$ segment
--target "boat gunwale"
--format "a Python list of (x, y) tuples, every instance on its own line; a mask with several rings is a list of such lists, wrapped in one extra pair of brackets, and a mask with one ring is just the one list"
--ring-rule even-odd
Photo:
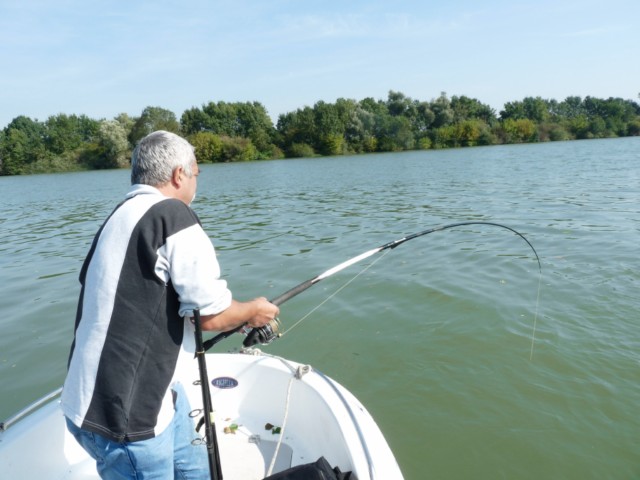
[(60, 396), (63, 388), (61, 386), (45, 395), (11, 416), (4, 421), (0, 423), (0, 433), (7, 431), (11, 426), (29, 415), (47, 403)]

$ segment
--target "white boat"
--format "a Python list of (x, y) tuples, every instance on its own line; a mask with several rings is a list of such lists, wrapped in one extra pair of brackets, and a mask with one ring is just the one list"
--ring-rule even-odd
[[(224, 480), (244, 480), (261, 479), (294, 466), (315, 462), (321, 456), (343, 472), (351, 471), (357, 480), (403, 479), (401, 471), (380, 429), (365, 408), (349, 391), (333, 380), (311, 367), (249, 349), (249, 353), (206, 354), (217, 439)], [(0, 462), (3, 478), (74, 480), (98, 478), (94, 462), (67, 431), (59, 403), (59, 389), (0, 424)], [(192, 407), (201, 408), (203, 403), (197, 362), (194, 358), (193, 367), (182, 373)]]

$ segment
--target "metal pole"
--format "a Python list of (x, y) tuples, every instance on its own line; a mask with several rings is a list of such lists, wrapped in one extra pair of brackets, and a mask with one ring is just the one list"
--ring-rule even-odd
[(203, 339), (199, 309), (193, 309), (194, 316), (196, 351), (196, 356), (198, 360), (202, 393), (204, 415), (205, 435), (211, 480), (222, 480), (222, 473), (216, 433), (212, 410), (212, 404), (206, 365), (205, 350), (203, 346)]

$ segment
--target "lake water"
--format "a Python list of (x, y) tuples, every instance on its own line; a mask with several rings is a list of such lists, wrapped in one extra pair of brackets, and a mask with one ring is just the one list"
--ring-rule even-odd
[[(223, 272), (237, 298), (273, 297), (347, 259), (392, 240), (439, 225), (470, 220), (504, 223), (525, 235), (538, 251), (543, 266), (541, 279), (533, 253), (523, 240), (507, 230), (486, 226), (461, 227), (427, 235), (369, 259), (323, 281), (282, 306), (281, 316), (285, 329), (331, 298), (266, 350), (314, 366), (349, 388), (372, 413), (388, 440), (407, 479), (548, 479), (640, 479), (640, 138), (600, 140), (203, 166), (194, 206), (217, 249)], [(106, 171), (0, 178), (0, 420), (53, 389), (63, 382), (79, 287), (77, 274), (96, 229), (128, 189), (129, 171)], [(238, 347), (242, 339), (235, 335), (215, 347), (218, 352)]]

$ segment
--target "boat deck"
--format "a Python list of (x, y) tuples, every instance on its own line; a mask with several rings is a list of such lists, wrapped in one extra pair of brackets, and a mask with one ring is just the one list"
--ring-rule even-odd
[[(14, 442), (12, 453), (22, 452), (22, 455), (13, 455), (7, 458), (0, 458), (4, 473), (22, 471), (26, 462), (32, 466), (34, 478), (45, 478), (59, 480), (81, 480), (98, 479), (94, 460), (89, 457), (66, 429), (63, 415), (60, 409), (58, 400), (54, 400), (35, 413), (28, 419), (34, 428), (27, 428), (16, 431), (9, 430), (4, 433), (3, 441)], [(230, 422), (222, 422), (216, 426), (220, 456), (225, 480), (247, 480), (264, 478), (271, 464), (277, 445), (278, 437), (263, 427), (240, 425), (234, 434), (223, 432), (224, 426)], [(283, 441), (279, 449), (273, 472), (281, 471), (292, 466), (293, 450)], [(62, 444), (65, 460), (59, 469), (51, 467), (63, 459), (55, 458), (53, 452), (59, 452)], [(39, 445), (38, 458), (33, 458), (33, 445)], [(46, 466), (46, 470), (40, 471), (40, 465)], [(43, 439), (42, 432), (47, 432)], [(6, 478), (14, 478), (10, 475)]]

